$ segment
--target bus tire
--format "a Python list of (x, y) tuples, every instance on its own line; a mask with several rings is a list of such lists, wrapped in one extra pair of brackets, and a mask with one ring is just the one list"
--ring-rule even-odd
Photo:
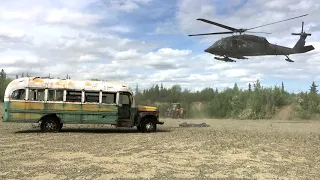
[(56, 132), (61, 131), (59, 130), (63, 127), (62, 126), (58, 118), (54, 116), (48, 116), (44, 117), (41, 123), (40, 127), (42, 132)]
[(142, 121), (141, 126), (141, 131), (142, 133), (155, 132), (157, 128), (157, 124), (156, 124), (154, 119), (152, 118), (146, 118)]
[(63, 127), (63, 123), (60, 123), (59, 131), (61, 131), (62, 127)]
[(141, 125), (137, 125), (137, 130), (141, 132)]

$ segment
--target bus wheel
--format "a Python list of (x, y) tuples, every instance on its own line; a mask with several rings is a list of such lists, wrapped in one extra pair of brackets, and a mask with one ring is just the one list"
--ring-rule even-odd
[(156, 123), (154, 123), (156, 122), (152, 120), (154, 119), (148, 118), (144, 120), (141, 124), (141, 131), (142, 133), (149, 132), (155, 132), (157, 127)]
[(46, 117), (43, 121), (42, 119), (41, 126), (41, 131), (46, 132), (58, 132), (62, 127), (60, 123), (56, 118), (52, 117), (48, 116), (50, 117)]
[(140, 131), (141, 131), (141, 126), (139, 125), (137, 125), (137, 130)]
[(60, 123), (60, 126), (59, 131), (62, 129), (63, 125), (63, 123)]

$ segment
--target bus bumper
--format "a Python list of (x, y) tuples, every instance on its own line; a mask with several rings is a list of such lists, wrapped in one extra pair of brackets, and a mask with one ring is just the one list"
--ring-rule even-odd
[(163, 125), (165, 123), (161, 121), (159, 121), (155, 124), (158, 124)]

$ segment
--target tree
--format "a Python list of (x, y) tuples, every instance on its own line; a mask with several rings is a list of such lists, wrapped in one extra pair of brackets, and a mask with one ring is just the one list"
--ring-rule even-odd
[(0, 75), (1, 82), (2, 81), (6, 79), (6, 72), (5, 74), (4, 69), (2, 69)]
[(312, 86), (311, 84), (309, 91), (310, 89), (310, 93), (313, 93), (315, 94), (319, 91), (317, 90), (318, 84), (317, 86), (313, 80)]
[(255, 84), (254, 82), (254, 90), (260, 90), (261, 89), (261, 85), (259, 79), (257, 79)]
[(7, 84), (7, 79), (6, 74), (3, 68), (0, 73), (0, 100), (3, 101), (4, 94)]
[(248, 87), (248, 91), (251, 92), (252, 91), (251, 87), (251, 83), (249, 83)]
[(284, 92), (284, 84), (282, 80), (282, 86), (281, 91)]
[(135, 94), (138, 94), (139, 92), (138, 84), (136, 84)]
[(238, 93), (239, 89), (237, 85), (237, 83), (235, 83), (233, 89), (236, 93), (237, 91)]

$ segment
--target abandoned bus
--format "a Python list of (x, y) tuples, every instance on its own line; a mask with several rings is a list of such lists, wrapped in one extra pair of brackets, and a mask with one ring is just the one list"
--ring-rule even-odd
[(39, 123), (40, 129), (45, 132), (56, 132), (61, 130), (63, 124), (109, 124), (118, 127), (132, 127), (136, 126), (140, 132), (155, 132), (158, 124), (164, 124), (159, 119), (159, 111), (156, 107), (148, 106), (137, 106), (136, 108), (131, 88), (124, 84), (118, 82), (96, 81), (85, 81), (66, 79), (56, 79), (33, 77), (17, 78), (10, 82), (7, 87), (5, 92), (4, 99), (3, 122), (9, 122), (32, 123)]

